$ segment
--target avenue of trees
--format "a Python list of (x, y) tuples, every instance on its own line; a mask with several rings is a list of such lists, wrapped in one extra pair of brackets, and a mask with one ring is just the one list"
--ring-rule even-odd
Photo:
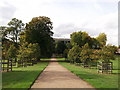
[(66, 56), (68, 61), (71, 63), (76, 63), (74, 64), (81, 63), (85, 65), (90, 65), (91, 63), (95, 63), (99, 61), (110, 61), (110, 59), (114, 60), (115, 59), (114, 56), (115, 51), (116, 53), (117, 47), (113, 45), (106, 45), (107, 37), (105, 33), (100, 33), (98, 37), (94, 38), (89, 36), (88, 33), (80, 31), (81, 32), (75, 32), (71, 34), (71, 40), (70, 44), (72, 45), (72, 48), (67, 49), (68, 53), (69, 54), (65, 54), (68, 56)]
[(26, 24), (24, 24), (21, 20), (14, 18), (9, 22), (7, 26), (2, 26), (1, 25), (0, 30), (2, 34), (2, 59), (7, 59), (5, 60), (11, 59), (15, 61), (15, 62), (22, 63), (24, 67), (25, 66), (27, 65), (27, 62), (30, 62), (38, 60), (39, 61), (41, 57), (51, 57), (53, 52), (54, 52), (54, 41), (52, 37), (53, 33), (52, 31), (51, 31), (53, 27), (50, 18), (44, 16), (40, 16), (38, 17), (32, 18), (32, 20)]
[(0, 27), (0, 31), (1, 31), (3, 36), (2, 37), (2, 58), (5, 59), (12, 59), (16, 62), (22, 63), (25, 67), (27, 64), (27, 62), (39, 61), (41, 59), (39, 58), (51, 57), (55, 52), (55, 54), (64, 56), (70, 63), (80, 63), (87, 64), (91, 63), (96, 62), (99, 60), (108, 61), (111, 59), (114, 59), (114, 52), (116, 52), (117, 47), (112, 45), (106, 45), (107, 37), (105, 33), (100, 33), (99, 36), (95, 37), (91, 37), (87, 32), (78, 31), (80, 32), (73, 32), (70, 36), (70, 43), (66, 43), (66, 45), (64, 42), (60, 41), (55, 42), (53, 38), (52, 39), (53, 34), (52, 30), (53, 28), (51, 20), (48, 17), (44, 16), (38, 16), (40, 17), (35, 17), (29, 22), (25, 24), (20, 20), (15, 18), (13, 18), (10, 22), (9, 21), (7, 26), (2, 26)]

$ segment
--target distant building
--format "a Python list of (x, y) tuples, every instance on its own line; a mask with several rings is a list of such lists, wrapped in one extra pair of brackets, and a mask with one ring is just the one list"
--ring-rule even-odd
[(55, 42), (62, 41), (64, 44), (69, 43), (70, 43), (70, 39), (62, 38), (54, 38)]

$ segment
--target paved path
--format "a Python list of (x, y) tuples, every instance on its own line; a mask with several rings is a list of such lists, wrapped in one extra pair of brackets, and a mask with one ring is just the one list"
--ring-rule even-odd
[[(41, 74), (35, 82), (31, 88), (94, 88), (86, 82), (82, 80), (78, 77), (59, 64), (58, 62), (50, 62), (50, 63), (46, 68)], [(51, 59), (54, 60), (56, 59)]]

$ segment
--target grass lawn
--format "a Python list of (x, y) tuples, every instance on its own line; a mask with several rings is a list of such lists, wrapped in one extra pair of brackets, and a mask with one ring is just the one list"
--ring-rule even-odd
[[(116, 70), (114, 74), (99, 74), (97, 73), (97, 69), (92, 69), (84, 68), (79, 66), (75, 66), (75, 65), (64, 62), (60, 62), (61, 66), (62, 65), (73, 73), (75, 74), (84, 80), (90, 83), (93, 87), (98, 88), (118, 88), (118, 73), (117, 75)], [(113, 65), (113, 67), (115, 68), (116, 67), (118, 66), (114, 66), (115, 65), (117, 65), (117, 60), (115, 60)]]
[(65, 61), (65, 58), (57, 58), (57, 61)]
[(33, 66), (23, 67), (17, 68), (13, 68), (13, 72), (6, 72), (2, 73), (2, 79), (3, 77), (2, 83), (2, 87), (5, 88), (27, 88), (25, 89), (30, 88), (31, 85), (40, 73), (40, 72), (44, 70), (44, 69), (48, 64), (48, 62), (42, 62), (37, 64), (36, 64)]

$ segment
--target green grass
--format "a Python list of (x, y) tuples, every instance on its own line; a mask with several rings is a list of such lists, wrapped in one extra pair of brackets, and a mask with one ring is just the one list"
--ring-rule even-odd
[(84, 80), (90, 83), (93, 87), (98, 88), (118, 88), (118, 74), (110, 74), (112, 75), (108, 74), (98, 74), (96, 69), (91, 69), (83, 68), (79, 66), (75, 66), (75, 65), (63, 62), (60, 62), (61, 66), (62, 65), (69, 70)]
[(33, 66), (23, 67), (17, 68), (13, 68), (13, 72), (4, 72), (2, 75), (3, 81), (2, 79), (3, 88), (30, 88), (31, 84), (32, 84), (39, 74), (48, 64), (47, 62), (43, 62), (36, 64)]
[(65, 61), (65, 58), (57, 58), (57, 61)]

